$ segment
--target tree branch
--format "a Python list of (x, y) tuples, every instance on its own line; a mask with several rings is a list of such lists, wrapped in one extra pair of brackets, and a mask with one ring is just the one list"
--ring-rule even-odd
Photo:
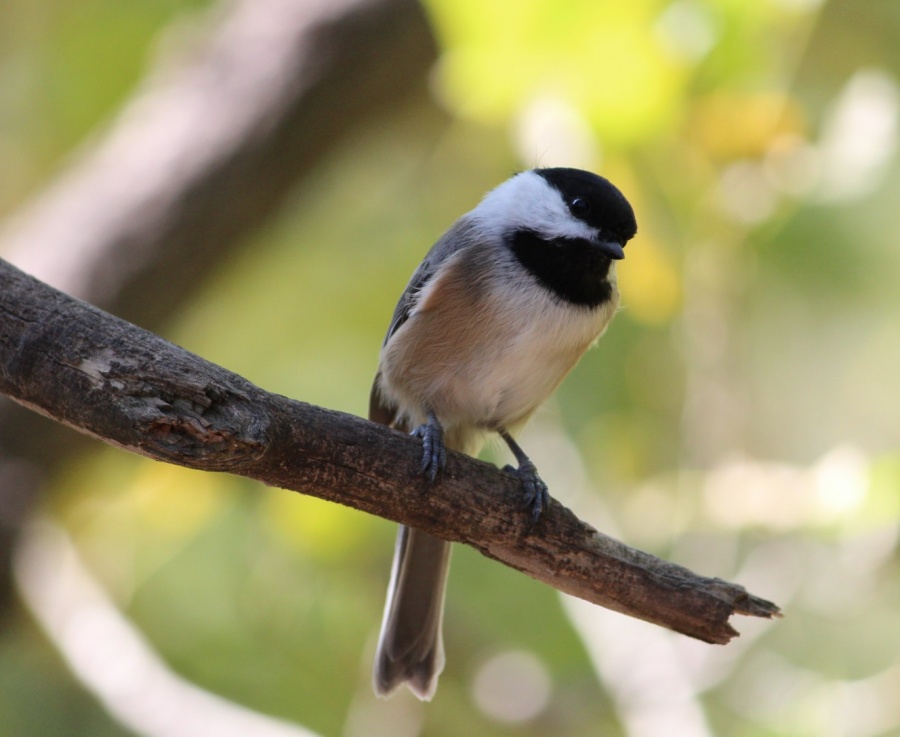
[(555, 501), (532, 530), (517, 479), (488, 464), (452, 452), (442, 480), (425, 494), (416, 472), (421, 451), (418, 440), (365, 420), (267, 393), (246, 380), (148, 332), (65, 295), (0, 261), (0, 391), (34, 410), (106, 442), (152, 458), (206, 471), (225, 471), (339, 503), (466, 544), (561, 591), (708, 642), (724, 644), (737, 634), (728, 621), (732, 614), (772, 617), (779, 614), (778, 607), (720, 579), (702, 577), (603, 535)]

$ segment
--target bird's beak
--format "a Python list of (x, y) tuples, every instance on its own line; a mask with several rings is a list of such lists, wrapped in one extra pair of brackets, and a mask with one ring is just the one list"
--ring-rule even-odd
[(622, 244), (615, 241), (603, 240), (596, 244), (599, 250), (613, 260), (619, 260), (624, 259), (625, 256)]

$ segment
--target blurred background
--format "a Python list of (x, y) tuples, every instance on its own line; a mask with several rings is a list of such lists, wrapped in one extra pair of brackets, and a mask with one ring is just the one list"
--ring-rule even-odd
[(383, 703), (372, 696), (370, 671), (393, 545), (394, 525), (340, 507), (240, 479), (153, 463), (91, 441), (4, 401), (0, 415), (0, 734), (14, 736), (378, 736), (523, 735), (871, 737), (900, 734), (900, 421), (900, 289), (898, 125), (900, 62), (900, 4), (886, 0), (570, 0), (224, 0), (3, 0), (0, 47), (0, 254), (30, 273), (153, 331), (280, 394), (362, 416), (393, 304), (425, 250), (460, 215), (514, 171), (538, 165), (591, 168), (616, 182), (635, 206), (640, 230), (619, 270), (623, 311), (522, 437), (555, 497), (606, 533), (707, 575), (733, 580), (784, 608), (782, 621), (733, 620), (742, 636), (724, 647), (706, 645), (568, 598), (461, 546), (455, 548), (444, 627), (448, 662), (434, 702), (424, 706), (404, 692)]

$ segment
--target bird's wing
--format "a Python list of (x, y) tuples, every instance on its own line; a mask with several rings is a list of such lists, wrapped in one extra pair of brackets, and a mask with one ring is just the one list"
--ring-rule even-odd
[(409, 317), (416, 305), (422, 291), (445, 261), (458, 251), (472, 243), (474, 236), (474, 224), (465, 216), (458, 220), (432, 247), (412, 276), (397, 304), (388, 330), (384, 340), (385, 345), (399, 328)]
[[(390, 339), (409, 318), (417, 303), (422, 291), (445, 261), (460, 249), (472, 242), (474, 224), (465, 216), (457, 221), (432, 247), (412, 276), (396, 306), (383, 344), (387, 344)], [(369, 419), (390, 426), (394, 425), (397, 415), (397, 409), (384, 403), (379, 389), (380, 371), (375, 377), (370, 394)]]

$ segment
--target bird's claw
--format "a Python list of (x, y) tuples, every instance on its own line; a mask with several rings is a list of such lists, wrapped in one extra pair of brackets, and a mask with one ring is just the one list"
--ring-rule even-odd
[(525, 493), (525, 502), (531, 513), (531, 525), (536, 524), (545, 508), (549, 507), (550, 499), (548, 486), (539, 475), (534, 464), (530, 460), (522, 463), (518, 468), (508, 465), (503, 469), (514, 474), (519, 478)]
[(440, 424), (433, 415), (429, 415), (428, 421), (415, 429), (411, 434), (416, 437), (421, 438), (423, 443), (423, 454), (420, 466), (419, 473), (425, 477), (429, 485), (434, 483), (438, 475), (443, 469), (446, 463), (446, 449), (443, 439), (443, 430)]

